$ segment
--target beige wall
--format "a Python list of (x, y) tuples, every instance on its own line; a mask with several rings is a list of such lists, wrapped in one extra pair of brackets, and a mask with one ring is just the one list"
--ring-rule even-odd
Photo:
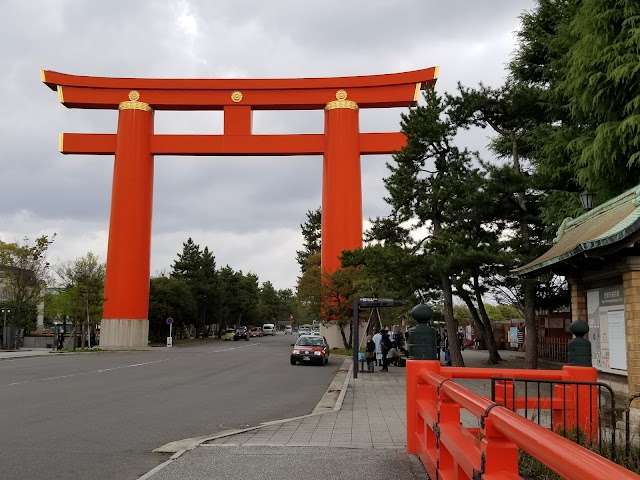
[(572, 321), (579, 319), (588, 322), (587, 299), (584, 283), (580, 282), (572, 282), (570, 286), (571, 288), (571, 305)]
[[(344, 348), (344, 344), (338, 325), (335, 323), (325, 325), (323, 324), (320, 325), (320, 334), (325, 337), (331, 349), (336, 348)], [(360, 322), (360, 338), (361, 340), (365, 337), (367, 323)], [(347, 341), (349, 337), (348, 325), (344, 330)]]
[(627, 359), (627, 371), (628, 377), (629, 393), (634, 394), (640, 392), (640, 284), (640, 271), (633, 270), (623, 274), (624, 299)]

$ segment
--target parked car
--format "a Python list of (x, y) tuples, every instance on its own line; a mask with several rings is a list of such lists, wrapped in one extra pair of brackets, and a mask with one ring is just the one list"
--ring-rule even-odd
[(298, 335), (301, 336), (307, 335), (311, 334), (311, 326), (309, 325), (303, 325), (299, 327), (298, 331)]
[(284, 327), (284, 334), (293, 334), (292, 326), (288, 325)]
[(264, 324), (262, 328), (263, 336), (270, 335), (274, 336), (275, 334), (275, 328), (274, 324)]
[(316, 363), (322, 365), (326, 365), (328, 362), (330, 353), (328, 344), (325, 337), (317, 335), (306, 335), (298, 338), (293, 346), (291, 353), (290, 362), (294, 366), (297, 362), (310, 363)]
[(229, 328), (225, 330), (225, 331), (222, 338), (226, 341), (227, 340), (234, 340), (235, 334), (235, 329), (231, 328)]
[(239, 340), (244, 338), (247, 342), (248, 341), (250, 337), (247, 327), (238, 327), (235, 329), (234, 340), (235, 341)]
[(250, 336), (253, 337), (262, 337), (263, 335), (261, 327), (252, 327), (249, 332)]

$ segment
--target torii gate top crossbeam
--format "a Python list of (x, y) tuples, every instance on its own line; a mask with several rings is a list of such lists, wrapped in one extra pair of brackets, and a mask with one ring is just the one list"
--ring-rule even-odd
[(408, 107), (416, 105), (420, 91), (433, 85), (437, 79), (439, 67), (430, 68), (393, 74), (324, 78), (280, 79), (145, 79), (78, 76), (43, 70), (41, 76), (42, 81), (53, 90), (58, 90), (60, 103), (69, 108), (108, 109), (118, 110), (119, 105), (131, 90), (139, 91), (144, 100), (156, 110), (221, 110), (229, 106), (249, 106), (253, 110), (307, 110), (324, 109), (328, 102), (334, 99), (337, 88), (348, 90), (349, 100), (356, 102), (360, 108)]

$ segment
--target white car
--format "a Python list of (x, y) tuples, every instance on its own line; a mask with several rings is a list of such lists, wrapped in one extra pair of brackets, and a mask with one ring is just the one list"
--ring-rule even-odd
[(292, 327), (289, 325), (288, 325), (284, 327), (284, 334), (292, 334), (293, 332)]
[(311, 335), (311, 331), (309, 328), (305, 327), (300, 327), (298, 331), (299, 336)]
[(264, 324), (262, 328), (263, 337), (264, 336), (270, 335), (274, 336), (275, 334), (275, 328), (274, 324)]

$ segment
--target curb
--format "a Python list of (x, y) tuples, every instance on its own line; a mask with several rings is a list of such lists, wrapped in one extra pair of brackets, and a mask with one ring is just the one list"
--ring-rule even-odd
[[(335, 405), (333, 411), (337, 411), (341, 410), (342, 405), (344, 401), (349, 384), (350, 380), (353, 375), (353, 371), (354, 365), (352, 361), (351, 363), (339, 395)], [(343, 362), (343, 366), (348, 361), (347, 359)]]
[(43, 354), (23, 355), (11, 357), (0, 357), (0, 361), (9, 360), (16, 360), (28, 358), (36, 358), (41, 357), (45, 358), (55, 354), (51, 353), (46, 353), (48, 354)]
[[(336, 376), (340, 373), (347, 362), (351, 363), (334, 408), (331, 410), (278, 420), (263, 422), (257, 426), (241, 429), (235, 429), (223, 431), (213, 435), (196, 437), (170, 442), (151, 451), (157, 453), (174, 453), (170, 458), (137, 479), (140, 480), (147, 480), (185, 453), (196, 448), (205, 442), (238, 434), (259, 429), (263, 427), (326, 414), (341, 410), (353, 371), (353, 364), (350, 358), (346, 358), (336, 374)], [(179, 445), (184, 441), (184, 447), (176, 450), (177, 445)], [(177, 443), (176, 448), (171, 446)]]

